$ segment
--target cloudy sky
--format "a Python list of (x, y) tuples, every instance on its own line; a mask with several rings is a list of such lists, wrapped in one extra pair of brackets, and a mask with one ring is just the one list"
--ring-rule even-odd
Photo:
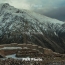
[(20, 9), (25, 9), (32, 10), (41, 14), (43, 14), (50, 17), (55, 18), (60, 20), (65, 21), (65, 0), (0, 0), (0, 3), (8, 3), (13, 6)]

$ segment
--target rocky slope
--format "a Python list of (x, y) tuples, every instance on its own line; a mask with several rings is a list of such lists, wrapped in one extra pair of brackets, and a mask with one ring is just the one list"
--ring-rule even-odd
[(41, 15), (40, 14), (25, 10), (21, 10), (17, 9), (12, 6), (11, 6), (7, 3), (3, 3), (5, 4), (0, 4), (0, 44), (12, 43), (16, 42), (17, 43), (22, 43), (26, 40), (23, 39), (27, 39), (28, 42), (30, 42), (34, 43), (43, 47), (46, 47), (52, 49), (52, 50), (58, 52), (63, 53), (65, 52), (64, 48), (65, 50), (65, 23), (56, 19), (54, 19)]

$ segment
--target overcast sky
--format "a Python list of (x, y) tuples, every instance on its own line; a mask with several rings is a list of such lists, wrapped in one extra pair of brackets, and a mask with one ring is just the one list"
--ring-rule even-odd
[(64, 21), (65, 21), (65, 0), (0, 0), (0, 3), (8, 3), (13, 6), (17, 8), (24, 9), (33, 10), (39, 13), (44, 14), (47, 16), (58, 19)]

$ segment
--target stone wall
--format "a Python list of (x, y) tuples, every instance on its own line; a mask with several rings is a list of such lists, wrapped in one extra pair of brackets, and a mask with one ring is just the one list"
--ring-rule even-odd
[(3, 49), (1, 48), (8, 47), (21, 47), (22, 49), (27, 48), (36, 50), (40, 52), (39, 56), (40, 55), (48, 55), (52, 56), (52, 55), (56, 56), (60, 56), (60, 54), (55, 53), (50, 49), (44, 48), (40, 46), (33, 44), (24, 44), (26, 43), (22, 44), (13, 43), (9, 44), (0, 45), (0, 54), (7, 55), (14, 54), (18, 52), (19, 51), (23, 51), (20, 49)]
[(4, 50), (4, 55), (7, 55), (16, 54), (17, 50), (13, 49), (15, 50)]
[(0, 48), (3, 48), (4, 46), (5, 45), (0, 45)]
[(0, 50), (0, 55), (4, 55), (3, 56), (5, 55), (4, 50)]
[(44, 52), (42, 52), (46, 55), (52, 55), (53, 53), (54, 52), (50, 49), (44, 48), (43, 49)]

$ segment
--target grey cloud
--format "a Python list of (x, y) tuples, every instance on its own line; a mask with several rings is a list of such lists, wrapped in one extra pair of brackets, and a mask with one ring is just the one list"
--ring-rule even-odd
[(55, 18), (60, 20), (65, 21), (65, 7), (60, 7), (62, 8), (59, 8), (55, 10), (49, 11), (51, 12), (44, 13), (45, 15), (50, 17)]
[[(60, 3), (64, 3), (65, 2), (65, 0), (0, 0), (0, 3), (5, 2), (9, 3), (11, 5), (15, 6), (15, 7), (17, 7), (17, 8), (26, 8), (27, 9), (28, 8), (29, 9), (29, 8), (36, 8), (36, 7), (39, 8), (42, 7), (43, 8), (43, 7), (46, 8), (46, 7), (57, 7), (60, 6)], [(65, 4), (64, 4), (65, 5)], [(27, 7), (27, 8), (26, 7)]]
[(0, 3), (4, 3), (9, 1), (8, 0), (0, 0)]
[(59, 20), (65, 21), (65, 7), (61, 7), (56, 9), (51, 9), (50, 11), (44, 12), (44, 10), (37, 10), (36, 12), (40, 13), (41, 14), (45, 15), (49, 17), (58, 19)]

